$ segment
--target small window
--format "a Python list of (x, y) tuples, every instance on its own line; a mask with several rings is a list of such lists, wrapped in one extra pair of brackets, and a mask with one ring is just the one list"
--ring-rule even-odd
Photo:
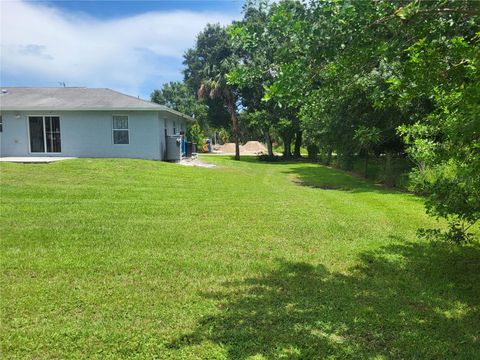
[(3, 122), (1, 114), (0, 117), (0, 132), (3, 132)]
[(114, 144), (129, 144), (129, 133), (128, 120), (128, 116), (124, 115), (116, 115), (114, 116), (113, 117), (113, 140)]
[(173, 135), (177, 134), (176, 133), (176, 124), (177, 123), (173, 122)]

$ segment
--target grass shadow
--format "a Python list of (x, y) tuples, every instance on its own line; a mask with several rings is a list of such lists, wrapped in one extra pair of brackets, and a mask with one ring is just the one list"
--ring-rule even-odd
[(321, 165), (314, 164), (310, 164), (307, 166), (295, 166), (284, 172), (288, 174), (293, 175), (295, 183), (299, 185), (327, 190), (339, 190), (353, 192), (370, 192), (393, 193), (398, 193), (402, 191), (396, 189), (387, 187), (381, 184), (378, 184), (342, 170), (336, 169)]
[(230, 161), (235, 162), (245, 163), (256, 166), (274, 165), (282, 168), (282, 172), (291, 176), (295, 184), (302, 186), (327, 190), (338, 190), (352, 192), (367, 192), (390, 193), (404, 193), (405, 191), (401, 189), (388, 187), (363, 178), (359, 176), (343, 170), (330, 167), (313, 162), (306, 158), (285, 160), (281, 158), (275, 161), (270, 161), (260, 160), (254, 156), (242, 156), (239, 161), (235, 160), (233, 156), (224, 157)]
[(331, 272), (323, 265), (313, 265), (301, 262), (279, 261), (277, 269), (260, 277), (249, 278), (243, 281), (226, 283), (220, 292), (204, 292), (203, 297), (215, 300), (218, 305), (217, 313), (201, 320), (195, 330), (174, 340), (168, 347), (179, 350), (187, 346), (198, 345), (206, 341), (225, 348), (230, 359), (269, 359), (286, 358), (295, 359), (346, 358), (419, 358), (426, 359), (449, 358), (474, 359), (480, 354), (480, 246), (472, 246), (461, 250), (421, 243), (406, 243), (401, 245), (390, 245), (362, 255), (359, 264), (346, 274)]
[(235, 160), (234, 155), (225, 155), (219, 154), (218, 157), (222, 157), (236, 162), (243, 162), (253, 164), (268, 164), (285, 165), (303, 163), (313, 163), (306, 158), (295, 159), (291, 158), (292, 159), (285, 159), (280, 156), (276, 156), (274, 160), (262, 160), (256, 155), (241, 155), (240, 160)]

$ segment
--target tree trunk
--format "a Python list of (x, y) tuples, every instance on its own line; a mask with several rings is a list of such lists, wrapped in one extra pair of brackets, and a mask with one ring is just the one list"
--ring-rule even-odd
[(235, 155), (234, 159), (236, 160), (240, 160), (240, 150), (239, 146), (238, 133), (235, 138)]
[(235, 160), (240, 160), (240, 150), (239, 146), (238, 127), (238, 119), (235, 112), (234, 108), (231, 114), (232, 118), (232, 127), (235, 145)]
[(273, 152), (273, 148), (272, 141), (269, 131), (267, 130), (265, 133), (266, 141), (267, 145), (268, 155), (269, 157), (273, 157), (274, 156)]
[(290, 136), (286, 136), (283, 140), (284, 144), (284, 151), (283, 155), (285, 159), (290, 159), (291, 157), (291, 138)]
[(395, 184), (395, 179), (392, 173), (392, 168), (391, 159), (392, 157), (390, 152), (386, 152), (386, 156), (385, 173), (385, 182), (387, 186), (394, 186)]
[(293, 156), (298, 159), (301, 158), (301, 154), (302, 136), (302, 131), (297, 129), (296, 134), (294, 149), (294, 153)]
[(332, 159), (332, 155), (333, 151), (330, 147), (328, 150), (326, 162), (326, 165), (331, 165)]
[(307, 145), (308, 156), (309, 160), (313, 161), (317, 161), (317, 157), (318, 151), (319, 149), (317, 145), (309, 145), (308, 147)]
[(235, 155), (234, 159), (236, 160), (240, 160), (239, 138), (238, 137), (238, 120), (235, 107), (233, 94), (232, 93), (230, 89), (228, 88), (226, 92), (227, 96), (226, 97), (227, 106), (231, 116), (232, 124), (232, 131), (235, 144)]

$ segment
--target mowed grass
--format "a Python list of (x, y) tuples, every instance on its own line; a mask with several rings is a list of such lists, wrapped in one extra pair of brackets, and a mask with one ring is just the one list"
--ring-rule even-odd
[(263, 163), (248, 157), (238, 163), (227, 157), (205, 156), (201, 159), (218, 164), (215, 169), (195, 168), (151, 161), (116, 159), (78, 159), (49, 164), (1, 164), (1, 352), (3, 358), (34, 359), (120, 359), (316, 359), (327, 358), (424, 359), (455, 358), (472, 359), (480, 357), (480, 248), (478, 244), (459, 249), (433, 244), (417, 239), (416, 228), (435, 225), (424, 213), (422, 200), (413, 195), (384, 189), (339, 171), (308, 163)]

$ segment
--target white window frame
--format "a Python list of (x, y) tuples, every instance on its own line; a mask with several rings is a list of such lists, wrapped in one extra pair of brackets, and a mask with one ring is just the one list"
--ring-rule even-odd
[[(59, 118), (59, 122), (61, 125), (61, 117), (58, 115), (53, 114), (43, 115), (35, 115), (31, 114), (33, 115), (27, 115), (27, 123), (26, 121), (27, 129), (28, 153), (31, 154), (60, 154), (63, 152), (47, 152), (46, 127), (45, 121), (45, 117), (57, 117)], [(42, 117), (43, 122), (43, 126), (44, 148), (45, 152), (32, 152), (31, 148), (30, 133), (30, 125), (29, 118), (32, 117)], [(62, 140), (62, 127), (60, 124), (60, 136), (61, 146), (63, 149)]]
[[(118, 146), (126, 146), (130, 145), (130, 126), (129, 115), (125, 114), (113, 114), (112, 117), (112, 144)], [(115, 143), (115, 139), (114, 134), (115, 131), (127, 131), (128, 135), (128, 143), (124, 144), (119, 144)], [(118, 117), (122, 116), (127, 117), (127, 129), (118, 129), (114, 128), (115, 121), (114, 118), (118, 116)]]

